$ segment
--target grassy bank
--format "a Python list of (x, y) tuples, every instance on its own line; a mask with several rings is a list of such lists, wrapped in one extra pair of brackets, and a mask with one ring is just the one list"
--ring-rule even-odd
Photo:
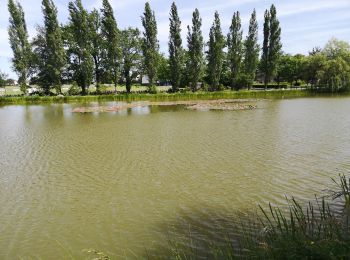
[(82, 103), (94, 101), (165, 101), (188, 100), (195, 100), (202, 99), (206, 100), (215, 99), (245, 99), (249, 98), (254, 99), (271, 99), (292, 98), (314, 96), (316, 95), (306, 90), (271, 90), (267, 91), (257, 90), (251, 91), (232, 91), (210, 92), (203, 92), (167, 93), (159, 93), (155, 94), (141, 93), (121, 94), (99, 95), (75, 96), (18, 96), (14, 97), (10, 96), (4, 97), (0, 97), (0, 104), (18, 104), (53, 103)]

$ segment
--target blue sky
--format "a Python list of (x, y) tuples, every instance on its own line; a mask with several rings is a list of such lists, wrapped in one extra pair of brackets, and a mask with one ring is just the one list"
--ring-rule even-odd
[[(198, 8), (203, 20), (203, 31), (204, 37), (207, 41), (209, 29), (212, 23), (215, 10), (220, 13), (223, 33), (227, 33), (233, 13), (238, 10), (241, 14), (244, 35), (246, 35), (250, 14), (256, 7), (259, 24), (259, 41), (262, 41), (262, 26), (264, 10), (274, 3), (277, 8), (278, 16), (281, 21), (283, 50), (288, 53), (294, 54), (299, 53), (306, 53), (315, 46), (323, 46), (332, 37), (350, 42), (350, 0), (277, 0), (273, 1), (261, 0), (178, 0), (176, 2), (182, 22), (182, 32), (184, 42), (187, 31), (186, 26), (191, 23), (191, 18), (194, 8)], [(145, 0), (110, 0), (115, 12), (116, 19), (120, 28), (131, 26), (141, 27), (140, 17), (143, 11)], [(12, 72), (10, 61), (12, 54), (8, 41), (7, 31), (8, 23), (7, 0), (1, 0), (0, 6), (0, 70), (15, 78), (15, 74)], [(168, 16), (172, 0), (150, 0), (151, 7), (155, 12), (158, 25), (158, 37), (162, 53), (167, 53), (168, 27)], [(42, 24), (41, 0), (19, 0), (24, 9), (30, 37), (35, 36), (36, 26)], [(60, 22), (65, 23), (68, 18), (67, 8), (69, 0), (55, 0), (58, 9)], [(82, 0), (87, 9), (100, 8), (102, 0)]]

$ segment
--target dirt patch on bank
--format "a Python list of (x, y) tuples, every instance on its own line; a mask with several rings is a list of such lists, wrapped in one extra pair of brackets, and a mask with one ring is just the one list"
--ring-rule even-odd
[(246, 110), (250, 110), (258, 108), (256, 104), (257, 100), (239, 99), (220, 99), (216, 100), (205, 100), (183, 101), (176, 101), (154, 102), (142, 102), (124, 103), (119, 105), (113, 106), (100, 106), (78, 107), (73, 109), (73, 113), (82, 113), (105, 112), (114, 112), (124, 110), (130, 108), (152, 106), (167, 106), (182, 105), (186, 107), (186, 109), (193, 110), (225, 110), (229, 111)]

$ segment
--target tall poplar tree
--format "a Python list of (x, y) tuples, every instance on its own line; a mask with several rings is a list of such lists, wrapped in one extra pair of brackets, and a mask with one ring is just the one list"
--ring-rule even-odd
[(261, 60), (261, 69), (264, 75), (264, 79), (265, 89), (267, 88), (267, 84), (273, 79), (277, 72), (278, 61), (280, 57), (281, 53), (282, 44), (281, 43), (281, 30), (279, 22), (277, 18), (277, 14), (276, 9), (273, 4), (270, 9), (265, 11), (264, 28), (264, 33), (263, 52)]
[(259, 54), (258, 33), (258, 24), (256, 18), (256, 13), (255, 8), (250, 19), (248, 34), (244, 43), (245, 54), (244, 61), (244, 66), (245, 74), (247, 78), (249, 84), (248, 85), (249, 89), (251, 87), (254, 81), (258, 64), (259, 60)]
[(197, 7), (193, 13), (192, 22), (192, 27), (188, 26), (188, 34), (187, 39), (188, 47), (187, 58), (188, 56), (187, 63), (187, 69), (188, 77), (191, 89), (195, 91), (197, 87), (197, 83), (202, 79), (204, 66), (203, 49), (204, 44), (203, 41), (202, 30), (201, 32), (202, 21)]
[(112, 78), (113, 84), (114, 82), (115, 93), (117, 89), (117, 85), (120, 73), (121, 61), (120, 35), (117, 25), (116, 18), (115, 20), (113, 9), (108, 0), (103, 0), (102, 5), (101, 14), (102, 12), (102, 34), (104, 42), (104, 48), (106, 48), (106, 67), (110, 74)]
[(281, 30), (279, 20), (277, 19), (277, 15), (276, 8), (273, 4), (270, 9), (270, 28), (269, 49), (269, 53), (268, 51), (269, 59), (269, 78), (270, 80), (274, 78), (276, 76), (279, 59), (281, 55), (282, 44), (281, 43)]
[(31, 83), (35, 84), (41, 87), (45, 94), (49, 94), (52, 86), (52, 82), (50, 76), (48, 72), (48, 68), (47, 64), (48, 58), (46, 36), (45, 28), (42, 26), (37, 26), (37, 33), (32, 42), (33, 49), (32, 64), (32, 68), (35, 76), (31, 78)]
[(68, 52), (70, 55), (70, 69), (73, 75), (73, 78), (81, 88), (83, 95), (87, 94), (88, 88), (92, 81), (93, 77), (93, 62), (91, 52), (91, 44), (89, 32), (89, 28), (88, 13), (84, 8), (80, 0), (76, 0), (73, 2), (69, 2), (69, 10), (70, 16), (69, 18), (70, 22), (68, 30), (69, 30), (69, 38), (68, 42), (69, 48)]
[(29, 73), (30, 69), (31, 55), (31, 48), (28, 39), (28, 34), (23, 9), (21, 5), (13, 0), (9, 0), (8, 4), (8, 8), (10, 15), (9, 22), (10, 24), (8, 30), (10, 45), (12, 49), (13, 53), (12, 63), (14, 71), (18, 74), (18, 82), (21, 88), (22, 92), (26, 93), (27, 89), (26, 83)]
[(129, 94), (131, 90), (132, 80), (140, 70), (141, 52), (141, 45), (140, 32), (137, 28), (133, 28), (129, 27), (121, 32), (122, 50), (122, 59), (123, 74), (125, 78), (126, 90)]
[(44, 27), (46, 47), (46, 53), (45, 57), (48, 59), (45, 62), (49, 84), (55, 88), (57, 93), (61, 93), (61, 81), (62, 71), (65, 64), (65, 51), (63, 46), (63, 42), (61, 29), (57, 19), (57, 9), (52, 0), (42, 0), (42, 9), (44, 16)]
[(225, 40), (221, 30), (220, 20), (218, 12), (215, 12), (214, 21), (212, 26), (210, 30), (208, 46), (209, 47), (208, 52), (207, 58), (208, 60), (208, 64), (207, 71), (209, 79), (210, 87), (211, 90), (218, 90), (219, 83), (220, 79), (224, 56), (223, 49), (225, 46)]
[(270, 28), (270, 12), (266, 9), (264, 16), (263, 34), (264, 36), (262, 51), (261, 63), (260, 64), (262, 74), (263, 72), (265, 89), (267, 88), (267, 85), (270, 79), (269, 76), (269, 48)]
[(176, 92), (180, 86), (182, 78), (183, 68), (183, 64), (184, 60), (183, 59), (184, 55), (182, 46), (181, 29), (181, 22), (179, 18), (176, 4), (173, 2), (171, 7), (170, 16), (169, 21), (170, 19), (170, 25), (169, 48), (169, 54), (170, 72), (171, 76), (172, 88), (173, 92)]
[(101, 19), (100, 14), (98, 10), (94, 9), (89, 15), (89, 28), (91, 44), (91, 53), (94, 63), (94, 75), (96, 87), (96, 90), (99, 94), (100, 90), (100, 86), (102, 78), (102, 76), (104, 72), (103, 61), (106, 56), (105, 54), (105, 50), (103, 44), (103, 40), (101, 30)]
[(238, 11), (232, 16), (232, 21), (229, 32), (227, 36), (227, 51), (228, 49), (227, 58), (230, 69), (230, 76), (231, 88), (238, 88), (237, 84), (237, 80), (240, 72), (243, 54), (243, 48), (242, 35), (243, 33), (241, 29), (241, 23), (240, 14)]
[(157, 25), (154, 12), (151, 9), (149, 2), (146, 2), (144, 12), (141, 18), (143, 27), (144, 27), (142, 49), (143, 49), (144, 67), (146, 73), (149, 79), (149, 92), (155, 92), (156, 90), (154, 86), (155, 79), (157, 74), (159, 55), (159, 46), (157, 38)]

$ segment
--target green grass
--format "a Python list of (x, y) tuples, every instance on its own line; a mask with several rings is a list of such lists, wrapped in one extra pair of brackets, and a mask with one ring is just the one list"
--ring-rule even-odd
[(61, 97), (57, 96), (12, 96), (0, 97), (0, 104), (19, 104), (42, 103), (67, 103), (74, 102), (83, 103), (93, 101), (140, 101), (144, 100), (151, 101), (165, 101), (188, 100), (195, 100), (202, 99), (206, 100), (215, 99), (245, 99), (249, 98), (254, 99), (260, 99), (275, 98), (279, 99), (284, 98), (290, 98), (314, 96), (315, 94), (305, 90), (285, 90), (253, 91), (229, 91), (211, 92), (203, 92), (167, 93), (161, 93), (153, 94), (141, 93), (98, 95), (76, 96), (65, 96)]

